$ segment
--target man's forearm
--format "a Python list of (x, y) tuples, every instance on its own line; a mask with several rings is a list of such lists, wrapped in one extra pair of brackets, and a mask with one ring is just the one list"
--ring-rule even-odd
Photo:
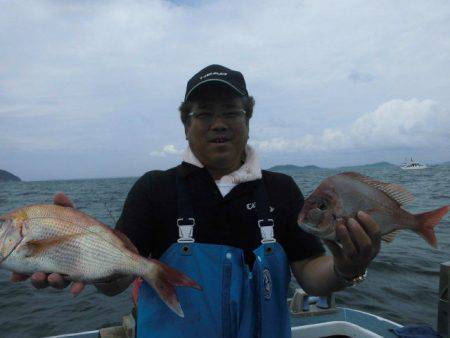
[(320, 296), (327, 295), (333, 292), (341, 290), (346, 286), (338, 279), (334, 271), (334, 263), (333, 256), (327, 256), (323, 255), (306, 261), (294, 262), (291, 265), (294, 276), (305, 291), (310, 294)]

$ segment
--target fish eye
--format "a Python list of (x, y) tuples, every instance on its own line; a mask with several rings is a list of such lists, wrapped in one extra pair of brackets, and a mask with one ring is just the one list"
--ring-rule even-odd
[(317, 208), (321, 210), (325, 210), (327, 209), (327, 205), (323, 202), (319, 202), (317, 207), (319, 207)]

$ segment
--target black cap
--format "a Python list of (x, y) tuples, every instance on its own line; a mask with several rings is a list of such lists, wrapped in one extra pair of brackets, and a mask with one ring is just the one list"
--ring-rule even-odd
[(230, 69), (220, 65), (210, 65), (201, 70), (197, 73), (189, 80), (187, 84), (185, 97), (185, 101), (187, 101), (190, 95), (199, 87), (207, 83), (221, 83), (230, 87), (237, 93), (242, 96), (248, 96), (245, 81), (242, 73)]

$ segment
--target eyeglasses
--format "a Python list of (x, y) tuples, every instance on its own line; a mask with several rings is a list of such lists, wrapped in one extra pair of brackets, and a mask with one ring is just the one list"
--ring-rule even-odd
[(246, 115), (246, 110), (231, 110), (217, 113), (206, 111), (192, 112), (188, 113), (188, 117), (192, 117), (201, 122), (206, 124), (210, 124), (216, 119), (214, 118), (220, 117), (222, 121), (224, 121), (229, 124), (235, 124), (239, 123), (243, 121)]

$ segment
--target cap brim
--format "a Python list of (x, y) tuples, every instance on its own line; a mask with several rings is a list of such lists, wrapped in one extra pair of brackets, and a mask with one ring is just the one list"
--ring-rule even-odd
[(197, 89), (201, 86), (206, 84), (209, 83), (219, 83), (224, 84), (231, 88), (235, 91), (242, 96), (246, 96), (248, 94), (244, 92), (243, 92), (236, 87), (230, 83), (221, 79), (208, 79), (203, 81), (202, 81), (197, 84), (191, 88), (191, 89), (185, 96), (185, 101), (187, 101), (190, 95)]

